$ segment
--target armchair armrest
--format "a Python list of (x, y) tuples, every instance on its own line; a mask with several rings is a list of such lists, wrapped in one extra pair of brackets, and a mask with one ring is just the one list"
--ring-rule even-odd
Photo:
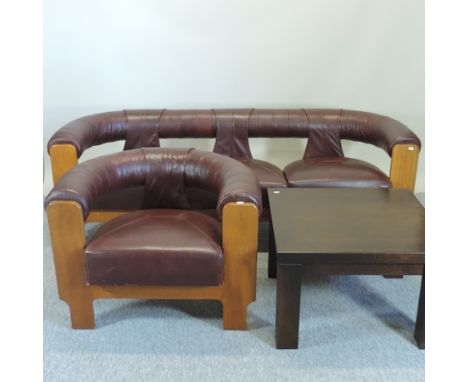
[(152, 207), (189, 208), (185, 193), (185, 187), (196, 187), (213, 191), (218, 194), (217, 211), (221, 217), (224, 205), (233, 202), (249, 202), (254, 204), (260, 214), (262, 209), (261, 192), (256, 177), (245, 165), (233, 159), (217, 154), (204, 152), (191, 149), (175, 149), (141, 148), (108, 155), (89, 160), (78, 165), (65, 174), (45, 199), (45, 206), (55, 200), (68, 200), (77, 202), (82, 209), (85, 220), (98, 199), (109, 192), (124, 188), (138, 186), (145, 186), (145, 198)]
[(44, 203), (46, 208), (52, 201), (73, 201), (79, 204), (81, 207), (84, 219), (86, 219), (96, 201), (102, 196), (108, 192), (122, 188), (136, 186), (144, 183), (145, 181), (147, 167), (140, 164), (145, 163), (145, 155), (140, 148), (131, 152), (112, 154), (89, 160), (82, 163), (73, 168), (65, 174), (63, 176), (47, 196)]
[(197, 187), (210, 189), (218, 194), (217, 209), (219, 216), (222, 217), (224, 206), (232, 202), (241, 202), (250, 203), (256, 206), (259, 214), (262, 212), (262, 197), (260, 187), (256, 178), (252, 171), (246, 166), (240, 162), (231, 158), (215, 153), (208, 153), (196, 150), (191, 150), (190, 156), (185, 165), (185, 178), (188, 185)]

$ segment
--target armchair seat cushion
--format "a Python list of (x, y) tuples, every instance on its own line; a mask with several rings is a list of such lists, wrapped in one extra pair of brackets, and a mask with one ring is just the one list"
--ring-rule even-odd
[(336, 187), (341, 188), (388, 188), (392, 187), (390, 180), (381, 170), (369, 163), (356, 159), (341, 157), (319, 157), (299, 160), (291, 163), (285, 167), (284, 172), (289, 187), (328, 187), (332, 188)]
[(100, 228), (86, 246), (85, 251), (88, 284), (94, 285), (140, 285), (183, 286), (211, 286), (221, 284), (223, 279), (223, 254), (221, 244), (221, 226), (219, 221), (201, 213), (190, 211), (167, 209), (154, 209), (152, 210), (142, 210), (125, 214), (106, 223)]

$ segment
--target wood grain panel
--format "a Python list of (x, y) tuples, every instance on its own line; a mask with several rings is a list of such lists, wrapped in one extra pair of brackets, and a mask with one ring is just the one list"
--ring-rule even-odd
[(419, 153), (419, 149), (416, 145), (400, 144), (394, 146), (392, 150), (390, 174), (390, 179), (394, 188), (399, 189), (407, 189), (413, 191), (415, 186)]
[(223, 208), (222, 221), (222, 235), (224, 258), (224, 279), (223, 302), (223, 320), (225, 329), (246, 329), (247, 305), (256, 299), (256, 280), (257, 258), (258, 230), (258, 211), (255, 205), (251, 203), (238, 202), (236, 203), (229, 203)]
[(70, 169), (77, 165), (78, 161), (76, 149), (73, 145), (69, 144), (58, 144), (56, 145), (52, 145), (49, 150), (49, 154), (51, 159), (52, 172), (54, 185), (58, 182), (61, 177)]
[(86, 284), (84, 249), (85, 245), (85, 237), (83, 217), (81, 207), (76, 202), (68, 201), (54, 201), (49, 204), (47, 208), (48, 219), (58, 287), (60, 298), (67, 302), (70, 309), (72, 324), (72, 328), (89, 329), (95, 327), (92, 296)]

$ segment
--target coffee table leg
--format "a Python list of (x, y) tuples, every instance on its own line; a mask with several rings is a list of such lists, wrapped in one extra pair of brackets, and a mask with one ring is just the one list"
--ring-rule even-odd
[(425, 346), (425, 274), (423, 273), (422, 277), (421, 288), (420, 292), (418, 309), (415, 328), (414, 337), (416, 341), (419, 348), (424, 350)]
[(302, 265), (290, 265), (278, 264), (277, 269), (277, 291), (276, 314), (276, 345), (277, 349), (298, 349), (299, 322), (302, 269)]
[(268, 234), (269, 238), (269, 243), (268, 270), (268, 277), (271, 278), (276, 278), (277, 276), (277, 267), (276, 262), (277, 264), (276, 253), (276, 247), (273, 229), (273, 227), (270, 219)]

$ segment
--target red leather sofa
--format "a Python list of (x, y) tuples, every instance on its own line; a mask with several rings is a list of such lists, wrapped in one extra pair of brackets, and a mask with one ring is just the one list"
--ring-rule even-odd
[[(78, 163), (78, 159), (87, 148), (108, 142), (125, 141), (124, 150), (143, 147), (159, 147), (164, 138), (215, 138), (214, 152), (239, 160), (255, 173), (263, 193), (264, 217), (268, 216), (268, 203), (265, 190), (270, 187), (387, 187), (414, 189), (420, 141), (410, 129), (400, 122), (388, 117), (367, 112), (336, 109), (249, 109), (173, 110), (159, 109), (155, 110), (127, 110), (102, 113), (79, 118), (65, 125), (52, 136), (48, 144), (55, 183), (67, 171)], [(267, 161), (253, 158), (249, 146), (249, 139), (258, 137), (269, 138), (286, 137), (308, 139), (304, 153), (298, 153), (298, 158), (283, 169)], [(115, 211), (147, 208), (142, 187), (130, 187), (107, 195), (97, 202), (88, 220), (104, 220)], [(384, 150), (391, 158), (391, 168), (387, 174), (366, 161), (344, 157), (341, 140), (358, 141), (374, 145)], [(216, 196), (193, 187), (188, 193), (192, 209), (213, 209)]]

